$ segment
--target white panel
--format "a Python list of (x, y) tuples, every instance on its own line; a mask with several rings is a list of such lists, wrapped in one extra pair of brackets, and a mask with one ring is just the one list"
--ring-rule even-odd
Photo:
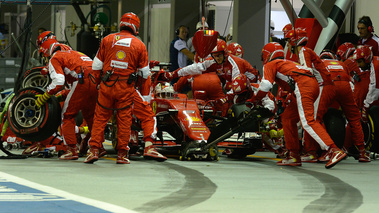
[(171, 34), (170, 29), (170, 5), (165, 3), (166, 7), (162, 7), (162, 5), (156, 7), (152, 6), (151, 11), (150, 36), (149, 51), (149, 60), (157, 60), (161, 62), (169, 62), (170, 57), (169, 56), (170, 42), (171, 44), (170, 35)]
[[(63, 10), (57, 10), (55, 13), (55, 28), (54, 32), (56, 36), (58, 41), (64, 41), (66, 40), (64, 34), (64, 32), (66, 24), (66, 10), (62, 9)], [(66, 31), (70, 32), (69, 30)]]
[[(218, 31), (221, 36), (227, 36), (229, 33), (229, 29), (233, 22), (233, 10), (230, 6), (224, 7), (226, 6), (216, 6), (215, 19), (215, 30)], [(229, 14), (230, 11), (230, 16)], [(229, 15), (229, 20), (228, 18)]]

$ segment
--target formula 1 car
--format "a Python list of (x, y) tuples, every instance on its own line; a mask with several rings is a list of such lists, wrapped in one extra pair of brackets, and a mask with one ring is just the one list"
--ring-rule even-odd
[[(207, 149), (203, 149), (207, 144), (210, 131), (204, 122), (201, 113), (204, 113), (204, 106), (202, 112), (200, 112), (197, 101), (193, 99), (188, 99), (185, 94), (173, 94), (173, 89), (171, 92), (158, 95), (151, 101), (151, 106), (156, 116), (158, 133), (157, 134), (158, 138), (154, 143), (155, 148), (161, 152), (164, 153), (179, 155), (179, 160), (219, 160), (217, 144), (207, 147)], [(129, 142), (129, 153), (131, 156), (136, 155), (141, 155), (143, 152), (144, 143), (138, 135), (142, 130), (138, 122), (138, 120), (134, 119), (132, 129), (131, 138)], [(115, 149), (117, 146), (117, 140), (116, 135), (117, 129), (116, 124), (114, 119), (107, 125), (110, 126), (112, 144)], [(161, 87), (160, 83), (157, 87)]]

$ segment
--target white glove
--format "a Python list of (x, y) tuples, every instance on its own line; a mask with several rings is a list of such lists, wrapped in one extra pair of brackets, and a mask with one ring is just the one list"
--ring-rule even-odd
[(271, 100), (268, 96), (264, 96), (266, 97), (262, 98), (261, 102), (262, 102), (263, 107), (269, 109), (272, 113), (275, 109), (275, 104), (273, 100)]

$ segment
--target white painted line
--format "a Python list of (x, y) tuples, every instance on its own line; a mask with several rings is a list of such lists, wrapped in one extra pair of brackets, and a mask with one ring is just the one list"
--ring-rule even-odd
[(26, 180), (6, 173), (0, 172), (0, 179), (4, 179), (8, 181), (12, 182), (32, 188), (45, 192), (49, 194), (66, 198), (66, 199), (82, 203), (107, 211), (118, 213), (136, 213), (135, 211), (124, 208), (119, 206), (88, 198), (83, 197), (76, 195), (57, 189), (47, 186), (46, 186)]

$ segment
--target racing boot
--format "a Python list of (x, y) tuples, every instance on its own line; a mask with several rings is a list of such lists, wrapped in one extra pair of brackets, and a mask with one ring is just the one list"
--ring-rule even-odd
[(295, 153), (291, 151), (290, 150), (288, 157), (287, 157), (282, 160), (278, 162), (277, 161), (277, 165), (282, 166), (300, 166), (302, 165), (300, 155)]
[(91, 164), (98, 160), (99, 158), (99, 149), (95, 147), (91, 147), (88, 151), (88, 155), (86, 159), (85, 158), (84, 163), (87, 163)]
[(371, 162), (370, 156), (369, 155), (366, 151), (365, 149), (361, 149), (360, 151), (359, 149), (359, 160), (357, 161), (362, 162)]
[(35, 143), (32, 145), (26, 148), (22, 153), (22, 155), (30, 155), (34, 153), (32, 152), (36, 152), (44, 150), (43, 149), (43, 147), (41, 143), (37, 142), (38, 143)]
[(284, 148), (278, 148), (280, 149), (276, 150), (277, 154), (276, 158), (286, 158), (288, 154), (288, 150)]
[(68, 145), (67, 147), (67, 151), (58, 158), (61, 160), (76, 160), (80, 157), (78, 157), (78, 153), (77, 150), (76, 145)]
[(99, 148), (99, 158), (105, 156), (107, 153), (104, 147), (103, 146)]
[(120, 150), (118, 150), (117, 160), (116, 163), (119, 164), (130, 164), (130, 162), (128, 158), (128, 150), (122, 149)]
[(87, 134), (86, 137), (81, 140), (79, 148), (79, 155), (82, 156), (86, 156), (88, 151), (88, 140), (90, 139), (91, 135), (89, 134)]
[(303, 162), (316, 163), (318, 160), (318, 156), (316, 152), (312, 151), (309, 152), (305, 154), (301, 155), (301, 161)]
[(328, 162), (330, 159), (330, 153), (327, 151), (323, 151), (321, 155), (318, 159), (318, 162)]
[(325, 168), (329, 169), (331, 168), (344, 159), (347, 155), (347, 154), (337, 147), (332, 147), (334, 148), (329, 148), (328, 152), (330, 157), (329, 157), (330, 159), (325, 166)]
[(159, 161), (163, 161), (167, 160), (167, 157), (166, 157), (158, 152), (154, 147), (155, 146), (152, 145), (145, 147), (143, 156), (145, 159), (154, 160), (152, 159)]

